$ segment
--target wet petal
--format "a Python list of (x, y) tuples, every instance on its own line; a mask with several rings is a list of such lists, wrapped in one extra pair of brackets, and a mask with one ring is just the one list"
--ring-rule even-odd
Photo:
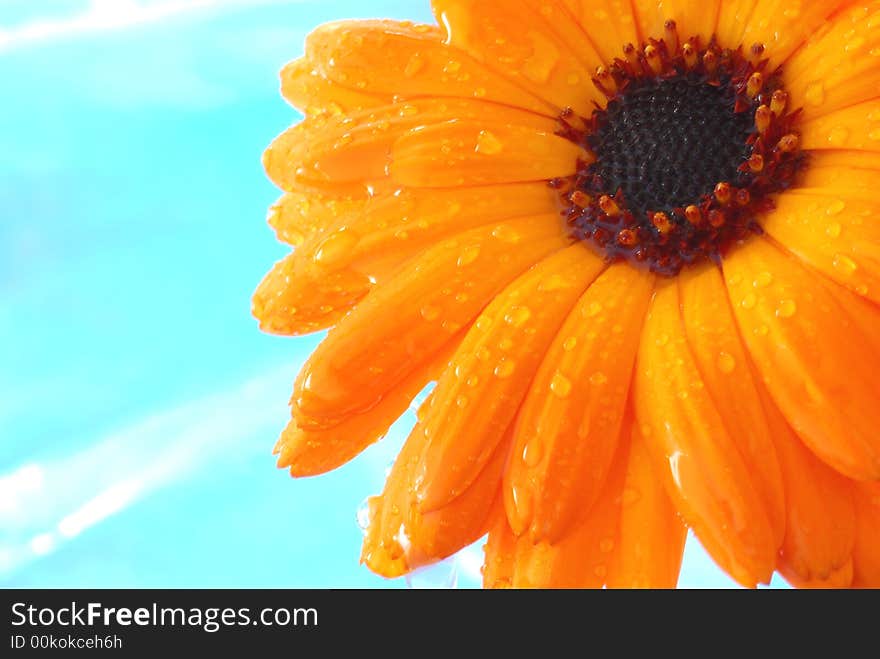
[(541, 360), (561, 324), (580, 295), (604, 267), (602, 259), (581, 244), (576, 244), (543, 260), (512, 283), (489, 304), (471, 328), (437, 385), (424, 423), (429, 439), (421, 462), (417, 484), (423, 510), (432, 510), (447, 503), (469, 485), (484, 467), (518, 410)]
[[(797, 190), (779, 197), (776, 209), (763, 218), (763, 229), (788, 250), (825, 275), (854, 292), (876, 302), (880, 302), (880, 225), (876, 221), (880, 205), (875, 199), (863, 200), (845, 192), (839, 193), (831, 187), (822, 189)], [(859, 178), (853, 178), (848, 185), (855, 185)], [(880, 183), (880, 176), (874, 178)]]
[(513, 586), (520, 588), (600, 588), (606, 583), (614, 549), (617, 545), (622, 495), (627, 470), (628, 440), (617, 441), (618, 449), (602, 491), (595, 504), (577, 520), (559, 541), (551, 544), (545, 540), (535, 543), (529, 533), (523, 533), (517, 540)]
[[(564, 0), (564, 3), (581, 27), (587, 39), (592, 43), (602, 59), (601, 64), (607, 65), (617, 57), (622, 57), (622, 47), (629, 42), (637, 46), (643, 39), (639, 32), (639, 26), (634, 6), (642, 3), (632, 3), (628, 0)], [(657, 2), (646, 3), (645, 11), (650, 12), (652, 8), (647, 6), (653, 4), (655, 10)]]
[(466, 120), (452, 120), (443, 123), (417, 128), (400, 137), (394, 144), (390, 169), (392, 179), (399, 184), (421, 187), (438, 187), (503, 183), (545, 180), (574, 174), (581, 163), (589, 161), (590, 157), (583, 149), (572, 142), (547, 131), (510, 124), (477, 122)]
[[(741, 42), (745, 48), (750, 48), (752, 44), (759, 43), (765, 45), (765, 56), (769, 57), (772, 66), (782, 64), (788, 69), (784, 62), (821, 28), (826, 20), (835, 13), (844, 2), (837, 0), (818, 2), (811, 0), (756, 0), (742, 34)], [(723, 15), (728, 2), (721, 2)]]
[[(642, 33), (646, 37), (661, 38), (665, 37), (665, 22), (674, 19), (679, 40), (683, 42), (693, 36), (698, 36), (702, 45), (708, 44), (715, 31), (721, 4), (718, 0), (708, 0), (704, 2), (694, 2), (690, 0), (634, 0), (632, 4), (637, 10)], [(593, 4), (599, 4), (597, 0), (593, 0)], [(619, 51), (614, 54), (619, 57)]]
[(280, 72), (282, 96), (294, 107), (307, 116), (325, 114), (336, 115), (353, 113), (374, 106), (387, 105), (393, 99), (389, 96), (384, 97), (345, 87), (327, 79), (318, 72), (307, 58), (303, 57), (286, 64)]
[(594, 102), (604, 103), (605, 97), (589, 82), (595, 69), (602, 61), (561, 3), (551, 1), (509, 0), (500, 11), (495, 4), (479, 0), (433, 0), (432, 4), (439, 22), (447, 28), (447, 42), (467, 53), (501, 75), (557, 108), (557, 113), (568, 106), (583, 116), (590, 116)]
[(457, 342), (453, 341), (432, 361), (416, 369), (384, 396), (378, 404), (363, 414), (350, 417), (332, 428), (312, 430), (299, 428), (295, 420), (291, 421), (283, 433), (277, 447), (280, 451), (278, 467), (289, 467), (291, 475), (299, 477), (316, 475), (327, 472), (340, 466), (383, 437), (389, 428), (408, 408), (412, 401), (437, 374), (442, 371)]
[(718, 564), (742, 585), (750, 586), (768, 582), (775, 566), (776, 545), (774, 530), (759, 492), (752, 484), (752, 476), (739, 448), (726, 429), (689, 350), (682, 325), (678, 286), (673, 282), (657, 288), (644, 330), (637, 363), (634, 399), (639, 425), (672, 499), (683, 518)]
[(354, 114), (335, 117), (319, 116), (309, 118), (279, 135), (265, 152), (264, 165), (269, 176), (282, 189), (291, 190), (299, 180), (322, 186), (337, 183), (354, 183), (381, 179), (387, 175), (395, 143), (414, 129), (419, 129), (415, 136), (420, 137), (422, 128), (457, 120), (484, 128), (500, 126), (515, 132), (546, 134), (561, 142), (553, 133), (556, 129), (556, 121), (526, 111), (471, 99), (449, 99), (428, 98), (413, 100), (407, 103), (371, 108)]
[[(752, 378), (746, 350), (741, 341), (735, 319), (729, 305), (724, 281), (717, 267), (713, 266), (682, 271), (679, 280), (682, 320), (694, 361), (730, 437), (737, 447), (750, 476), (751, 483), (762, 499), (765, 513), (772, 526), (775, 547), (781, 544), (785, 529), (785, 503), (782, 477), (772, 437), (768, 429), (759, 393)], [(754, 285), (763, 285), (760, 279)]]
[(556, 542), (581, 511), (589, 510), (601, 492), (617, 445), (643, 320), (655, 278), (624, 263), (612, 265), (593, 283), (571, 311), (543, 360), (517, 419), (514, 443), (504, 489), (506, 507), (514, 530), (521, 533), (530, 528), (533, 538)]
[[(880, 152), (880, 100), (875, 99), (839, 109), (802, 122), (800, 127), (802, 148), (808, 150), (850, 149)], [(816, 166), (815, 155), (810, 160), (810, 169)]]
[(856, 104), (877, 98), (880, 93), (880, 69), (877, 58), (880, 48), (880, 3), (875, 1), (856, 4), (840, 11), (830, 22), (815, 32), (805, 45), (794, 54), (785, 65), (786, 87), (791, 95), (793, 107), (804, 106), (804, 121)]
[(377, 95), (389, 96), (405, 100), (424, 96), (476, 98), (531, 110), (554, 117), (559, 113), (557, 109), (480, 63), (464, 52), (443, 43), (444, 34), (438, 27), (401, 22), (372, 20), (368, 21), (344, 21), (322, 25), (308, 36), (306, 42), (306, 55), (315, 65), (316, 69), (329, 80)]
[[(545, 255), (565, 246), (568, 241), (554, 215), (521, 218), (472, 230), (438, 243), (411, 261), (387, 284), (377, 288), (335, 326), (313, 353), (297, 379), (294, 396), (294, 414), (301, 426), (310, 428), (332, 426), (348, 415), (365, 411), (377, 403), (386, 392), (432, 355), (463, 327), (474, 319), (485, 304), (511, 281)], [(516, 249), (511, 249), (515, 235)]]
[[(753, 239), (743, 248), (734, 250), (724, 261), (724, 271), (731, 299), (742, 335), (775, 403), (801, 439), (824, 461), (839, 471), (854, 478), (867, 479), (880, 477), (880, 441), (876, 432), (880, 418), (876, 402), (880, 396), (880, 382), (877, 378), (878, 360), (871, 343), (817, 276), (804, 268), (796, 258), (771, 245), (767, 240)], [(755, 287), (753, 281), (767, 281), (765, 273), (772, 275), (766, 286)]]
[(815, 456), (795, 435), (762, 385), (758, 382), (769, 430), (774, 439), (785, 486), (786, 532), (779, 554), (778, 569), (789, 582), (799, 587), (848, 587), (847, 573), (852, 580), (852, 565), (851, 556), (855, 535), (855, 518), (850, 481), (833, 470)]
[(631, 425), (628, 429), (631, 442), (621, 500), (619, 530), (607, 582), (608, 588), (674, 588), (678, 580), (687, 530), (667, 494), (639, 431)]
[(485, 557), (483, 575), (483, 587), (495, 589), (512, 587), (515, 567), (516, 543), (516, 537), (510, 527), (506, 516), (500, 508), (493, 517), (493, 521), (490, 526), (487, 542), (484, 548)]

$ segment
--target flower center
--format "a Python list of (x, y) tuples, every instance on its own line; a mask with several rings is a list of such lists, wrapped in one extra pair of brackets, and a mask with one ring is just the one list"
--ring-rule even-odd
[(794, 128), (799, 112), (790, 112), (779, 69), (768, 74), (762, 46), (756, 43), (749, 51), (721, 49), (714, 41), (702, 49), (696, 37), (680, 44), (673, 21), (668, 21), (665, 39), (653, 39), (640, 51), (631, 45), (624, 47), (624, 58), (598, 69), (593, 83), (608, 97), (607, 106), (584, 119), (567, 110), (561, 115), (559, 133), (590, 151), (594, 158), (580, 164), (576, 176), (550, 182), (559, 191), (564, 215), (574, 237), (594, 244), (611, 259), (627, 259), (662, 275), (673, 276), (687, 265), (721, 257), (732, 245), (760, 232), (759, 216), (774, 206), (771, 195), (791, 187), (804, 162)]

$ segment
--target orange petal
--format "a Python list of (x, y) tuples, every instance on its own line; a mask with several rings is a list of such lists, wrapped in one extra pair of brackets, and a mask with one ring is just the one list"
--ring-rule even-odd
[[(746, 48), (750, 48), (752, 44), (760, 43), (765, 46), (764, 56), (769, 58), (772, 67), (783, 63), (823, 26), (824, 22), (837, 11), (844, 2), (840, 0), (825, 0), (821, 2), (798, 0), (757, 0), (744, 27), (740, 42)], [(721, 14), (726, 12), (727, 1), (721, 3)], [(738, 44), (731, 44), (727, 47), (735, 48)], [(787, 64), (784, 71), (788, 71)]]
[(516, 216), (538, 214), (554, 207), (556, 193), (543, 183), (442, 189), (403, 189), (364, 200), (337, 199), (313, 192), (287, 193), (270, 212), (270, 221), (281, 237), (297, 245), (293, 255), (284, 260), (257, 291), (254, 308), (264, 330), (285, 334), (302, 334), (325, 328), (336, 322), (373, 287), (387, 281), (404, 262), (437, 241), (452, 234)]
[(643, 40), (639, 30), (636, 5), (647, 12), (651, 12), (651, 7), (641, 7), (642, 4), (648, 5), (653, 4), (656, 10), (656, 0), (648, 3), (630, 2), (630, 0), (563, 0), (565, 4), (583, 31), (585, 36), (601, 56), (603, 64), (608, 64), (616, 57), (622, 57), (622, 47), (629, 42), (638, 46)]
[[(802, 122), (800, 127), (802, 148), (809, 150), (850, 149), (880, 152), (880, 98), (838, 109)], [(816, 166), (815, 159), (811, 158), (810, 169)]]
[(847, 572), (852, 580), (851, 554), (855, 535), (855, 517), (849, 481), (817, 458), (797, 438), (759, 381), (760, 393), (771, 435), (774, 439), (785, 486), (786, 532), (779, 554), (778, 569), (789, 582), (799, 587), (843, 587)]
[[(674, 19), (679, 40), (683, 42), (694, 36), (698, 36), (702, 45), (708, 44), (715, 31), (721, 4), (718, 0), (710, 0), (703, 2), (693, 2), (693, 0), (664, 0), (660, 3), (656, 0), (634, 0), (632, 4), (636, 8), (642, 32), (645, 37), (663, 38), (665, 34), (665, 21)], [(596, 0), (592, 0), (591, 4), (601, 4)], [(621, 56), (618, 48), (614, 56)], [(735, 44), (727, 47), (735, 48)]]
[(375, 289), (332, 330), (307, 361), (295, 384), (293, 413), (300, 426), (309, 428), (332, 426), (350, 414), (363, 412), (377, 403), (383, 395), (421, 363), (430, 358), (449, 338), (474, 319), (489, 300), (513, 279), (547, 254), (566, 246), (568, 241), (555, 214), (516, 219), (471, 230), (438, 243), (408, 263), (387, 284)]
[(308, 36), (306, 42), (306, 56), (315, 63), (316, 69), (329, 80), (374, 94), (406, 100), (424, 96), (474, 98), (527, 109), (553, 117), (558, 114), (558, 110), (517, 85), (494, 72), (465, 53), (444, 43), (444, 35), (438, 27), (393, 21), (370, 20), (366, 21), (344, 21), (322, 25)]
[(427, 98), (412, 100), (406, 103), (371, 108), (350, 115), (310, 117), (281, 134), (265, 152), (264, 165), (269, 176), (281, 189), (291, 189), (300, 180), (319, 185), (376, 180), (386, 177), (394, 143), (413, 129), (453, 120), (467, 121), (480, 126), (497, 125), (529, 133), (550, 134), (556, 140), (563, 140), (552, 134), (558, 126), (554, 120), (523, 110), (472, 99)]
[[(785, 66), (786, 87), (791, 95), (792, 107), (804, 106), (804, 121), (856, 104), (877, 98), (880, 93), (880, 71), (875, 54), (880, 49), (880, 3), (874, 1), (854, 5), (840, 11), (825, 25), (816, 31), (803, 47), (793, 54)], [(825, 6), (819, 2), (814, 6)]]
[(421, 187), (438, 187), (487, 184), (545, 180), (574, 174), (580, 163), (589, 161), (590, 157), (583, 149), (572, 142), (547, 131), (512, 124), (479, 122), (467, 120), (453, 120), (442, 123), (416, 128), (400, 137), (394, 145), (390, 169), (392, 180), (400, 184)]
[(360, 300), (367, 294), (371, 287), (368, 277), (351, 269), (343, 268), (331, 273), (323, 273), (317, 277), (298, 276), (297, 255), (294, 253), (277, 262), (261, 282), (253, 296), (252, 313), (259, 321), (260, 328), (265, 332), (284, 335), (300, 335), (316, 331), (335, 324)]
[(624, 436), (620, 441), (607, 480), (595, 505), (579, 519), (559, 541), (552, 544), (546, 541), (534, 543), (529, 533), (519, 536), (517, 542), (513, 586), (525, 588), (601, 588), (606, 582), (614, 551), (619, 542), (618, 533), (622, 495), (627, 469), (628, 437)]
[(283, 433), (279, 442), (281, 453), (278, 463), (278, 467), (289, 467), (292, 476), (311, 476), (327, 472), (340, 466), (383, 437), (392, 423), (404, 413), (414, 399), (445, 365), (457, 341), (453, 339), (438, 355), (435, 359), (411, 372), (401, 383), (390, 390), (378, 404), (363, 414), (347, 418), (340, 424), (328, 429), (309, 430), (299, 428), (295, 421), (291, 421)]
[(880, 588), (880, 483), (855, 483), (855, 496), (857, 516), (857, 532), (855, 545), (853, 551), (854, 574), (852, 586), (864, 588)]
[(679, 278), (682, 320), (693, 357), (702, 379), (731, 439), (736, 445), (750, 475), (752, 484), (762, 500), (766, 515), (772, 526), (775, 547), (781, 546), (785, 530), (785, 501), (782, 477), (771, 433), (768, 429), (759, 393), (751, 375), (746, 350), (741, 341), (735, 319), (731, 311), (724, 282), (718, 268), (712, 265), (683, 271)]
[(810, 154), (809, 166), (803, 173), (799, 186), (789, 193), (807, 193), (828, 196), (838, 195), (843, 198), (864, 201), (876, 201), (877, 189), (880, 184), (880, 152), (875, 154), (877, 162), (875, 167), (865, 166), (857, 160), (848, 164), (841, 156), (861, 153), (857, 151), (837, 151), (817, 150)]
[(470, 329), (439, 381), (427, 413), (425, 425), (429, 438), (420, 466), (417, 483), (422, 511), (429, 511), (446, 504), (471, 483), (486, 464), (518, 410), (541, 359), (578, 297), (603, 268), (603, 260), (579, 243), (546, 258), (512, 283), (490, 303)]
[(640, 432), (630, 424), (629, 433), (631, 444), (628, 458), (624, 488), (622, 492), (618, 542), (609, 571), (607, 586), (611, 588), (674, 588), (678, 580), (687, 529), (680, 519), (666, 492), (659, 474), (657, 474)]
[(880, 382), (877, 378), (878, 360), (870, 343), (819, 278), (801, 265), (796, 257), (786, 254), (763, 239), (753, 239), (724, 258), (724, 270), (731, 299), (742, 335), (774, 401), (800, 438), (824, 461), (839, 471), (854, 478), (867, 479), (880, 477), (880, 440), (876, 432), (880, 419), (876, 402), (880, 396)]
[(447, 30), (446, 41), (470, 55), (497, 73), (560, 110), (570, 107), (582, 116), (589, 116), (593, 109), (592, 102), (604, 103), (605, 97), (589, 81), (601, 59), (562, 5), (555, 2), (524, 0), (507, 2), (502, 10), (485, 0), (432, 0), (437, 19)]
[(763, 500), (752, 484), (752, 476), (735, 441), (731, 438), (712, 400), (689, 350), (682, 325), (678, 287), (674, 281), (657, 288), (642, 337), (635, 378), (635, 404), (640, 427), (672, 499), (683, 518), (718, 564), (739, 583), (753, 587), (759, 582), (768, 582), (775, 566), (776, 547), (773, 527), (768, 519)]
[[(833, 187), (821, 189), (797, 190), (779, 197), (776, 209), (765, 217), (762, 224), (765, 231), (788, 250), (830, 278), (856, 293), (880, 303), (880, 225), (875, 220), (880, 209), (880, 203), (874, 199), (860, 199), (855, 195), (837, 192)], [(880, 185), (880, 174), (874, 179)]]
[(484, 548), (485, 558), (483, 572), (483, 587), (493, 589), (508, 588), (512, 586), (515, 566), (516, 538), (508, 523), (507, 517), (502, 510), (498, 509), (490, 526), (487, 542)]
[(512, 452), (504, 489), (506, 507), (514, 530), (520, 533), (530, 528), (533, 539), (556, 542), (581, 511), (589, 510), (601, 492), (616, 449), (642, 324), (654, 282), (654, 276), (619, 262), (607, 269), (588, 289), (568, 316), (543, 360), (517, 419)]
[(280, 73), (282, 96), (294, 107), (307, 116), (323, 114), (337, 115), (353, 113), (371, 107), (385, 105), (391, 102), (392, 96), (384, 97), (345, 87), (327, 79), (318, 72), (307, 58), (303, 57), (284, 65)]
[(717, 18), (716, 29), (716, 34), (719, 44), (728, 48), (735, 48), (742, 44), (747, 48), (752, 44), (743, 44), (743, 34), (752, 17), (752, 13), (758, 0), (722, 0)]
[(368, 199), (350, 199), (331, 196), (307, 189), (298, 189), (284, 194), (270, 207), (267, 218), (268, 223), (274, 229), (279, 240), (293, 246), (297, 247), (316, 234), (324, 233), (328, 228), (339, 224), (341, 218), (354, 218), (363, 216), (368, 203)]
[(469, 488), (447, 505), (425, 515), (420, 512), (414, 490), (414, 477), (418, 462), (418, 454), (424, 450), (424, 422), (416, 425), (394, 464), (389, 475), (382, 495), (370, 501), (370, 519), (362, 551), (362, 560), (375, 572), (383, 576), (393, 577), (447, 557), (475, 541), (487, 532), (493, 502), (498, 496), (501, 475), (509, 444), (502, 441), (486, 466)]

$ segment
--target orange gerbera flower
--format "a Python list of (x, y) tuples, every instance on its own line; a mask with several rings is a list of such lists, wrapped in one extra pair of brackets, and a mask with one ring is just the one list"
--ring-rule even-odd
[(298, 477), (334, 469), (380, 438), (429, 381), (437, 381), (379, 497), (372, 498), (362, 557), (371, 570), (390, 578), (447, 556), (487, 534), (485, 586), (674, 586), (688, 526), (720, 566), (743, 586), (767, 583), (776, 569), (796, 586), (880, 586), (880, 109), (880, 2), (617, 0), (433, 0), (438, 26), (389, 21), (348, 21), (321, 26), (307, 38), (305, 56), (283, 68), (282, 93), (306, 118), (275, 140), (264, 155), (267, 173), (284, 192), (268, 221), (295, 250), (269, 273), (254, 296), (254, 312), (265, 331), (296, 335), (332, 327), (294, 384), (292, 419), (278, 443), (279, 463)]

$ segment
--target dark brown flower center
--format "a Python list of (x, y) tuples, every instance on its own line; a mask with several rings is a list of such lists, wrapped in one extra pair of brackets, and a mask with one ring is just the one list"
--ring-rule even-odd
[(560, 118), (560, 134), (582, 145), (595, 157), (581, 164), (575, 177), (551, 182), (560, 192), (564, 216), (575, 238), (593, 243), (612, 259), (622, 258), (667, 276), (676, 275), (682, 267), (711, 258), (718, 260), (733, 244), (761, 231), (759, 215), (773, 207), (772, 195), (790, 187), (804, 162), (793, 127), (799, 112), (790, 112), (779, 69), (768, 74), (762, 46), (756, 44), (747, 53), (722, 49), (714, 41), (702, 49), (695, 37), (680, 45), (673, 23), (669, 22), (665, 39), (651, 41), (640, 51), (628, 44), (624, 49), (625, 57), (597, 70), (594, 83), (609, 98), (605, 108), (595, 110), (590, 118), (577, 117), (568, 110)]

